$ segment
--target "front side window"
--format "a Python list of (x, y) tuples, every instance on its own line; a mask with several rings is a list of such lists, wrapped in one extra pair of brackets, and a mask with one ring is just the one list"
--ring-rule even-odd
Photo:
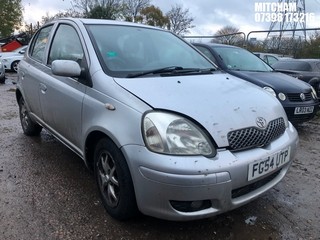
[(134, 73), (138, 72), (175, 66), (185, 68), (215, 68), (213, 64), (191, 47), (184, 41), (171, 33), (166, 31), (141, 27), (124, 26), (116, 25), (88, 25), (87, 28), (94, 45), (96, 51), (104, 70), (113, 76), (126, 76), (130, 73)]
[(55, 60), (72, 60), (78, 62), (80, 65), (83, 58), (84, 54), (82, 46), (78, 35), (76, 31), (72, 26), (64, 24), (61, 24), (55, 34), (51, 47), (48, 60), (48, 64), (51, 65), (51, 63)]
[(32, 58), (36, 60), (41, 62), (44, 60), (45, 52), (46, 47), (48, 40), (52, 27), (52, 25), (45, 27), (40, 30), (39, 31), (35, 37), (30, 49), (31, 49), (30, 54)]

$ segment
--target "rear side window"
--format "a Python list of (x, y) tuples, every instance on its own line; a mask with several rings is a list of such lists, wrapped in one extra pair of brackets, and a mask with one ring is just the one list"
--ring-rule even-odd
[(269, 65), (273, 65), (274, 63), (278, 61), (278, 59), (272, 56), (268, 56), (270, 55), (266, 56), (266, 59), (268, 60), (266, 60)]
[(30, 54), (32, 58), (38, 61), (42, 62), (44, 58), (45, 52), (46, 47), (48, 40), (52, 27), (52, 25), (45, 27), (40, 30), (39, 31), (35, 37), (35, 38), (32, 43), (31, 48)]

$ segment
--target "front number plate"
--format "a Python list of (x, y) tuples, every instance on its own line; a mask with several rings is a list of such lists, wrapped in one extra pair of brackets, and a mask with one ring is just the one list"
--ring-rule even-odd
[(254, 162), (250, 164), (249, 163), (248, 176), (248, 181), (258, 178), (275, 170), (279, 168), (288, 162), (289, 162), (290, 158), (290, 147), (287, 148), (268, 157), (259, 161)]
[(314, 106), (309, 106), (311, 107), (296, 107), (294, 113), (295, 115), (304, 114), (308, 114), (313, 113), (314, 109)]

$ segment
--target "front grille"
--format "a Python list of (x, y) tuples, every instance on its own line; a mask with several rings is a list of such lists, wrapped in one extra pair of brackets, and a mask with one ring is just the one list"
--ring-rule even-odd
[(233, 131), (228, 133), (227, 138), (228, 136), (229, 146), (231, 151), (237, 151), (250, 148), (258, 147), (262, 147), (268, 145), (269, 143), (283, 134), (285, 130), (285, 123), (283, 118), (279, 118), (269, 122), (268, 126), (264, 129), (260, 129), (256, 127), (252, 127)]
[(310, 93), (306, 93), (304, 94), (305, 96), (305, 100), (302, 100), (300, 96), (301, 93), (289, 93), (287, 94), (289, 101), (294, 102), (301, 102), (308, 101), (312, 100), (312, 96), (311, 91)]

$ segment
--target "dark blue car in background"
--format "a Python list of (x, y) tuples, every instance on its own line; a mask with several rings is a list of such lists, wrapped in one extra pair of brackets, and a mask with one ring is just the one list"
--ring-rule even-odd
[(290, 121), (295, 124), (307, 121), (313, 118), (319, 109), (319, 103), (317, 94), (313, 87), (309, 84), (293, 77), (276, 71), (257, 56), (245, 49), (238, 47), (229, 45), (209, 43), (193, 43), (193, 45), (205, 55), (221, 69), (233, 75), (257, 85), (274, 95), (282, 104)]

